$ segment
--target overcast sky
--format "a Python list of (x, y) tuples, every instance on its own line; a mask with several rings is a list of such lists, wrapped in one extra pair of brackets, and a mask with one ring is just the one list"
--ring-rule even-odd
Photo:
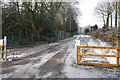
[(97, 5), (97, 3), (101, 0), (78, 0), (78, 1), (80, 4), (78, 6), (82, 14), (82, 16), (80, 17), (78, 17), (79, 25), (80, 27), (84, 27), (88, 25), (93, 25), (98, 24), (99, 27), (103, 26), (102, 25), (102, 20), (100, 23), (100, 18), (99, 20), (98, 16), (95, 15), (95, 10), (94, 10)]

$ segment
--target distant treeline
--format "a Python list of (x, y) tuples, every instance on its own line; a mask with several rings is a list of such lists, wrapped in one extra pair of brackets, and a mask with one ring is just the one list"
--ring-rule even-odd
[(89, 26), (89, 28), (85, 28), (85, 34), (88, 34), (86, 33), (91, 32), (97, 30), (98, 28), (97, 24), (93, 25), (95, 26)]

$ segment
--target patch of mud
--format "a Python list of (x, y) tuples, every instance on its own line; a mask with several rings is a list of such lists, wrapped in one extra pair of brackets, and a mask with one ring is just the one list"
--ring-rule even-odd
[(47, 51), (46, 50), (42, 51), (41, 51), (34, 54), (32, 54), (24, 58), (29, 58), (27, 57), (31, 58), (34, 58), (39, 56), (43, 54), (41, 53), (45, 53)]
[(30, 63), (32, 60), (21, 60), (23, 61), (15, 62), (14, 65), (22, 65)]
[(22, 65), (30, 63), (32, 60), (26, 59), (24, 59), (22, 60), (10, 61), (9, 63), (9, 61), (2, 63), (2, 67), (4, 68), (8, 68), (15, 65)]
[(45, 67), (43, 68), (53, 66), (55, 63), (56, 65), (59, 60), (60, 62), (60, 59), (64, 57), (65, 53), (61, 52), (60, 52), (55, 55), (42, 66), (41, 67), (41, 68)]
[(10, 68), (8, 69), (4, 69), (2, 70), (2, 74), (14, 72), (16, 69), (17, 68)]
[(31, 62), (34, 63), (34, 64), (39, 62), (40, 61), (42, 57), (37, 59), (33, 61)]
[(64, 57), (64, 55), (60, 53), (59, 53), (54, 56), (53, 57), (53, 58), (58, 59), (59, 59), (63, 57)]
[(49, 67), (50, 69), (50, 67), (55, 65), (57, 61), (55, 58), (53, 58), (48, 61), (42, 66), (41, 67), (41, 68), (45, 68)]
[[(65, 75), (64, 72), (61, 71), (63, 70), (64, 67), (64, 62), (63, 62), (63, 59), (65, 55), (65, 52), (67, 51), (67, 48), (66, 47), (64, 51), (62, 51), (53, 56), (51, 59), (49, 60), (43, 65), (39, 68), (42, 71), (38, 75), (41, 76), (42, 78), (46, 78), (47, 77), (47, 78), (61, 78), (61, 77), (65, 77)], [(46, 76), (46, 74), (51, 73), (49, 76)], [(52, 72), (52, 73), (51, 72)]]

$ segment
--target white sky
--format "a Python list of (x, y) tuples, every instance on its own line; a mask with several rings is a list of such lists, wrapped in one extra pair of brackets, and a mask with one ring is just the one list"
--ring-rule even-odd
[(97, 24), (99, 27), (103, 26), (102, 21), (100, 23), (100, 18), (99, 20), (98, 16), (95, 15), (95, 10), (94, 9), (97, 5), (97, 3), (101, 0), (78, 0), (78, 1), (80, 4), (78, 6), (82, 14), (82, 16), (80, 17), (78, 17), (79, 25), (80, 27), (84, 27), (88, 25), (93, 25)]

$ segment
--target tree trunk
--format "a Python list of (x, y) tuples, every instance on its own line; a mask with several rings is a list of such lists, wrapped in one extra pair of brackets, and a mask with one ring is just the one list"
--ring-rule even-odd
[(115, 10), (115, 28), (117, 28), (117, 3), (116, 1)]
[(70, 33), (71, 31), (71, 14), (70, 16)]
[(111, 30), (112, 28), (112, 12), (111, 14)]
[[(120, 48), (120, 0), (118, 6), (119, 18), (119, 22), (118, 29), (118, 33), (119, 37), (118, 35), (119, 45)], [(120, 57), (119, 59), (119, 65), (120, 63)], [(120, 49), (119, 51), (119, 56), (120, 54)]]
[(33, 20), (33, 16), (31, 15), (33, 15), (31, 11), (30, 14), (30, 18), (33, 31), (33, 35), (34, 34), (35, 28)]
[(103, 19), (104, 25), (105, 27), (105, 18), (103, 13), (102, 16), (103, 14)]
[(2, 10), (1, 1), (0, 3), (0, 39), (2, 39), (2, 16), (1, 18), (2, 14)]
[(107, 11), (107, 21), (106, 25), (109, 29), (109, 23), (110, 11), (110, 3), (106, 4), (108, 5), (107, 8), (108, 6)]
[(120, 40), (120, 0), (118, 6), (119, 6), (118, 10), (119, 9), (118, 13), (119, 11), (119, 20), (118, 31), (118, 40)]
[(107, 16), (107, 21), (106, 26), (109, 27), (109, 12)]

